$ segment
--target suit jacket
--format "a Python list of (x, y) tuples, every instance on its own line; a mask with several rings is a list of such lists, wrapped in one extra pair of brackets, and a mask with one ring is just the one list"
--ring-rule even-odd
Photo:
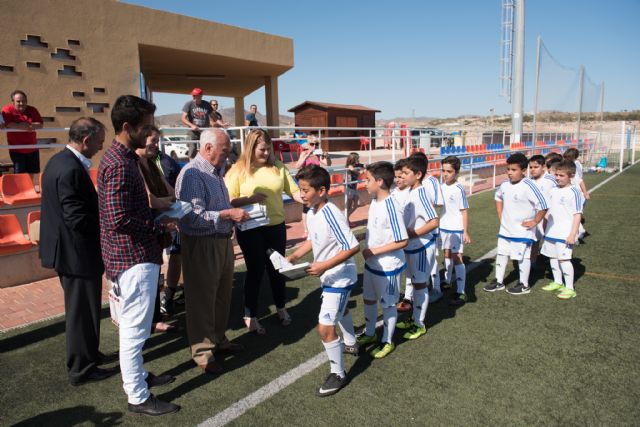
[(54, 268), (59, 273), (75, 276), (88, 277), (102, 276), (104, 269), (101, 253), (99, 223), (98, 197), (88, 172), (73, 152), (66, 148), (50, 159), (43, 174), (42, 183), (41, 219), (39, 252), (43, 268)]

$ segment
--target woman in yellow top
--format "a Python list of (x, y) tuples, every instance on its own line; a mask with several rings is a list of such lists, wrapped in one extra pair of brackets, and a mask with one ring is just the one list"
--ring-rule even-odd
[(261, 202), (265, 205), (269, 221), (267, 225), (244, 231), (237, 230), (237, 239), (243, 253), (247, 271), (244, 284), (245, 324), (250, 331), (263, 336), (267, 332), (257, 320), (259, 289), (260, 283), (266, 267), (278, 316), (283, 326), (290, 325), (291, 319), (285, 308), (285, 280), (273, 267), (267, 255), (267, 249), (272, 249), (284, 255), (286, 243), (286, 234), (284, 206), (282, 198), (283, 191), (301, 204), (298, 187), (285, 165), (275, 159), (271, 137), (262, 129), (255, 129), (248, 134), (240, 157), (224, 177), (233, 208)]

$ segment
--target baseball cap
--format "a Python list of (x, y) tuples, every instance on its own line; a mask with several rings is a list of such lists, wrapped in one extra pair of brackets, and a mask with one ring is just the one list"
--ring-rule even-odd
[(194, 88), (191, 92), (192, 97), (193, 96), (202, 95), (203, 92), (202, 89), (198, 88)]

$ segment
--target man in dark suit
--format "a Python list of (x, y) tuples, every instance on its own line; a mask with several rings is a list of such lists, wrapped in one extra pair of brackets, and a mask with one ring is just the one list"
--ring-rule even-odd
[(99, 381), (117, 373), (119, 368), (103, 369), (97, 367), (102, 356), (99, 350), (101, 297), (103, 266), (100, 243), (98, 200), (97, 194), (89, 174), (91, 163), (89, 159), (101, 149), (105, 138), (105, 126), (93, 118), (82, 117), (72, 122), (69, 132), (69, 142), (66, 148), (52, 157), (48, 163), (42, 176), (41, 231), (39, 249), (42, 267), (55, 269), (59, 276), (64, 292), (66, 319), (67, 368), (70, 384), (77, 385), (90, 381)]

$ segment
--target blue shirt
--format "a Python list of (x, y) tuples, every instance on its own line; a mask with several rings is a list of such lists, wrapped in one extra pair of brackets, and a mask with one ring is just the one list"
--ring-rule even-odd
[(248, 113), (245, 118), (249, 123), (249, 126), (259, 126), (258, 123), (256, 116), (254, 113)]
[(228, 233), (232, 231), (233, 224), (232, 220), (220, 218), (220, 211), (231, 208), (229, 196), (223, 179), (219, 171), (199, 154), (183, 168), (177, 178), (175, 190), (177, 199), (192, 204), (193, 211), (180, 219), (179, 226), (181, 232), (191, 236), (206, 236), (218, 233)]

